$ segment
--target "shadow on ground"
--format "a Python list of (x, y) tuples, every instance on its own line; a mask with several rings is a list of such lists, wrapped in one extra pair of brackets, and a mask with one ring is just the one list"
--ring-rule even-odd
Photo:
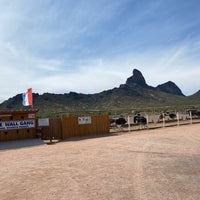
[(0, 142), (0, 150), (10, 150), (24, 148), (36, 146), (43, 145), (45, 145), (45, 142), (43, 140), (36, 138), (38, 139), (26, 139), (22, 140), (10, 141)]
[(72, 137), (61, 140), (60, 142), (66, 142), (75, 141), (79, 141), (89, 139), (94, 139), (98, 138), (109, 137), (117, 136), (120, 134), (116, 133), (109, 133), (107, 134), (101, 134), (95, 135), (81, 136)]

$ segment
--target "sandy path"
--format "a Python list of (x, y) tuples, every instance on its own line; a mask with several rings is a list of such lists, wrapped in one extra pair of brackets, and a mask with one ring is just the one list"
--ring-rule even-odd
[[(82, 140), (70, 140), (51, 145), (41, 144), (41, 141), (35, 140), (32, 147), (28, 141), (23, 141), (23, 148), (18, 145), (14, 150), (14, 143), (0, 143), (1, 147), (0, 154), (0, 200), (8, 200), (12, 199), (17, 200), (29, 199), (33, 200), (54, 199), (63, 200), (67, 199), (74, 200), (114, 199), (133, 200), (145, 199), (152, 200), (158, 199), (165, 200), (183, 199), (192, 200), (196, 200), (200, 199), (200, 124), (185, 126), (142, 131), (127, 133), (116, 136), (94, 138)], [(11, 148), (5, 148), (8, 144)], [(27, 148), (25, 147), (27, 142)]]

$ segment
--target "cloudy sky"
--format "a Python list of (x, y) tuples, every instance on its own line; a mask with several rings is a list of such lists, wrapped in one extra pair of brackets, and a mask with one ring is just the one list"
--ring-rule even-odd
[(20, 93), (25, 92), (27, 88), (32, 87), (34, 92), (41, 94), (46, 92), (53, 93), (67, 93), (71, 91), (83, 93), (96, 93), (104, 90), (111, 89), (125, 83), (126, 79), (131, 76), (134, 68), (140, 70), (143, 74), (148, 85), (154, 86), (171, 80), (177, 84), (185, 95), (190, 95), (197, 92), (200, 88), (200, 0), (194, 0), (100, 0), (96, 1), (92, 0), (0, 0), (0, 70), (1, 74), (0, 82), (1, 86), (0, 101), (1, 102)]

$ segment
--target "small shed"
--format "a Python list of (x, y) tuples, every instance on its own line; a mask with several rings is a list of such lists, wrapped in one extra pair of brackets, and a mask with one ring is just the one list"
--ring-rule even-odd
[(36, 112), (37, 114), (38, 110), (20, 110), (18, 111), (0, 111), (0, 141), (5, 141), (22, 139), (35, 138), (36, 138), (36, 126), (37, 128), (36, 122), (37, 124), (36, 117)]

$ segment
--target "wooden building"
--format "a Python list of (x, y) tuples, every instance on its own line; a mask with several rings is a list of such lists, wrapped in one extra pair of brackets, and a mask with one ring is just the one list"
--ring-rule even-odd
[(19, 111), (0, 111), (0, 141), (5, 141), (22, 139), (35, 138), (36, 138), (36, 126), (37, 128), (36, 122), (37, 124), (36, 117), (36, 112), (37, 114), (38, 110), (21, 110)]

